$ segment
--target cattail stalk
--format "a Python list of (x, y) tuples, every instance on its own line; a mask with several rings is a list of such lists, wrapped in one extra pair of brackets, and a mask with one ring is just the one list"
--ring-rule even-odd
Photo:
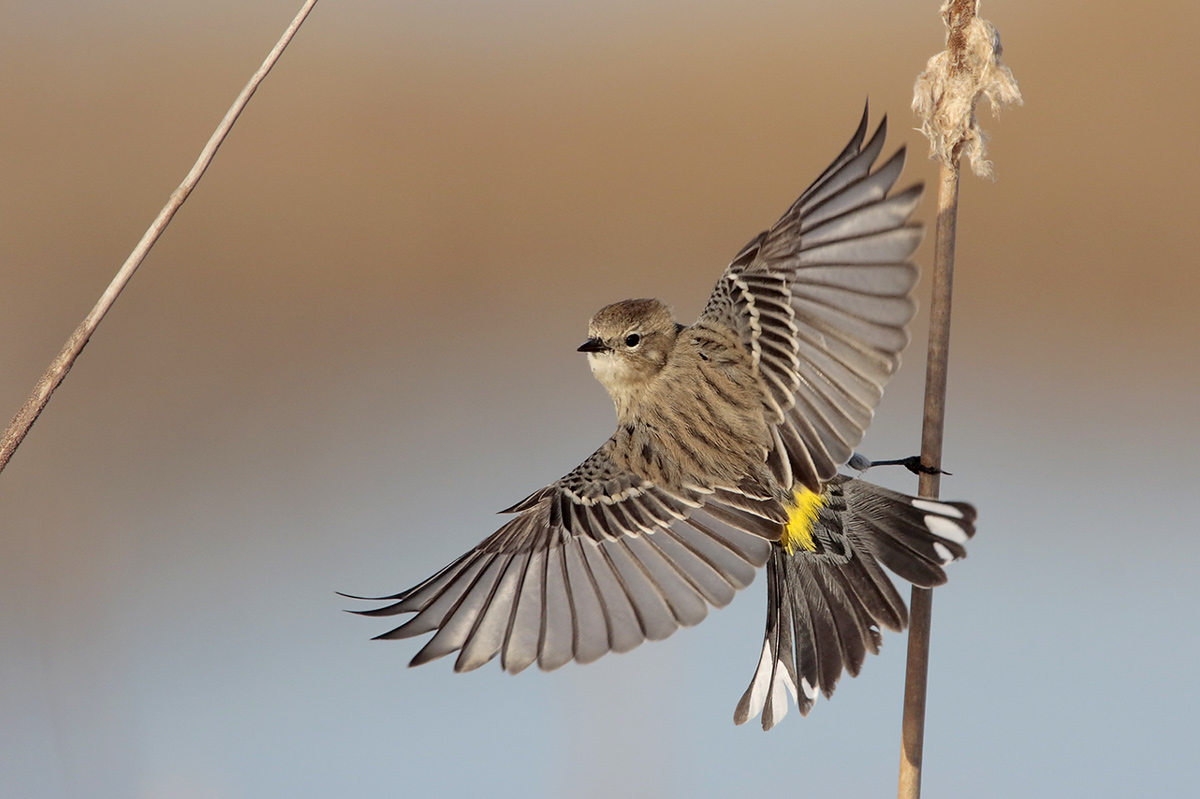
[[(986, 96), (995, 111), (1002, 103), (1022, 101), (1013, 74), (999, 61), (1002, 50), (996, 28), (977, 16), (977, 0), (948, 0), (940, 9), (947, 29), (947, 49), (932, 58), (916, 82), (913, 109), (922, 119), (922, 130), (931, 141), (931, 157), (941, 163), (940, 174), (921, 459), (923, 465), (937, 471), (941, 467), (950, 335), (950, 325), (958, 204), (960, 157), (967, 155), (977, 176), (992, 178), (992, 164), (985, 159), (984, 137), (975, 114), (978, 98)], [(916, 799), (920, 797), (933, 590), (916, 587), (912, 588), (898, 796), (902, 799)], [(920, 475), (919, 496), (935, 499), (939, 497), (940, 475), (935, 473)]]
[(238, 96), (208, 141), (194, 165), (180, 186), (173, 192), (168, 201), (122, 266), (89, 314), (79, 325), (33, 389), (32, 393), (10, 423), (0, 439), (0, 472), (4, 468), (68, 372), (99, 324), (146, 256), (201, 178), (238, 117), (262, 81), (270, 71), (318, 0), (307, 0), (262, 64)]

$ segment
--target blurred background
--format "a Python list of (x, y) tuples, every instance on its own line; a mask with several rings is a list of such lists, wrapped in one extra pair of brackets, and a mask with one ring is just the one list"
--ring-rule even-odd
[[(909, 108), (913, 79), (944, 42), (937, 2), (612, 2), (321, 2), (239, 122), (211, 169), (110, 314), (0, 480), (0, 793), (15, 797), (727, 796), (736, 794), (886, 796), (895, 792), (905, 647), (901, 634), (805, 720), (794, 713), (770, 734), (730, 718), (759, 658), (763, 580), (695, 629), (592, 665), (510, 677), (494, 666), (455, 676), (448, 661), (406, 670), (419, 642), (370, 642), (389, 620), (353, 618), (335, 592), (389, 594), (424, 578), (496, 529), (494, 512), (571, 469), (612, 431), (612, 405), (575, 350), (595, 309), (624, 297), (661, 296), (690, 322), (731, 255), (776, 218), (846, 142), (868, 97), (873, 117), (890, 113), (891, 145), (911, 148), (906, 180), (937, 181)], [(943, 496), (977, 502), (982, 518), (968, 558), (936, 594), (924, 781), (926, 796), (1029, 797), (1182, 795), (1193, 790), (1200, 645), (1191, 629), (1200, 600), (1196, 439), (1199, 277), (1196, 4), (990, 2), (982, 10), (998, 27), (1027, 105), (984, 119), (998, 182), (963, 177)], [(0, 39), (0, 413), (8, 420), (188, 169), (215, 125), (301, 3), (20, 1), (5, 4)], [(924, 372), (924, 314), (862, 450), (877, 459), (917, 453)], [(916, 480), (901, 470), (870, 477), (911, 493)], [(928, 272), (931, 236), (917, 255)]]

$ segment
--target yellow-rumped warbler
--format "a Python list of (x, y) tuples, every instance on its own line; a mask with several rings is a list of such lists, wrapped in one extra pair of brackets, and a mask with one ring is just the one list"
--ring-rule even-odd
[(806, 713), (819, 690), (830, 695), (843, 668), (856, 675), (867, 651), (877, 652), (881, 626), (901, 630), (908, 620), (905, 605), (879, 564), (924, 587), (945, 581), (942, 565), (965, 554), (962, 544), (973, 534), (974, 510), (968, 505), (915, 499), (837, 474), (860, 441), (908, 339), (917, 269), (908, 261), (923, 232), (910, 218), (924, 190), (920, 184), (888, 196), (904, 165), (904, 149), (871, 171), (884, 145), (886, 118), (866, 144), (867, 112), (849, 144), (771, 229), (755, 237), (729, 264), (695, 325), (678, 325), (665, 304), (649, 298), (607, 305), (592, 318), (582, 351), (615, 403), (619, 423), (615, 434), (575, 470), (503, 512), (516, 515), (478, 546), (423, 583), (387, 598), (393, 603), (362, 615), (416, 614), (380, 639), (403, 638), (435, 632), (410, 665), (458, 652), (455, 671), (473, 670), (499, 655), (503, 669), (516, 673), (536, 662), (544, 670), (624, 651), (697, 623), (752, 581), (757, 568), (768, 564), (768, 624), (758, 670), (735, 715), (738, 724), (762, 710), (765, 729), (786, 713), (788, 691)]

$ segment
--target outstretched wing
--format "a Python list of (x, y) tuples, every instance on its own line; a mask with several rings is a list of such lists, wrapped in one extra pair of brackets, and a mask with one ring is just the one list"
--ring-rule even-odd
[(617, 466), (610, 456), (611, 440), (574, 471), (505, 511), (516, 515), (488, 539), (426, 581), (387, 599), (391, 605), (359, 614), (373, 616), (415, 613), (406, 623), (378, 638), (404, 638), (437, 631), (410, 663), (415, 666), (457, 651), (456, 671), (471, 671), (499, 655), (503, 669), (516, 673), (535, 663), (549, 671), (570, 661), (591, 662), (609, 651), (626, 652), (646, 640), (664, 639), (681, 626), (695, 625), (706, 616), (708, 605), (724, 607), (738, 590), (749, 584), (766, 559), (781, 529), (779, 524), (716, 502), (697, 490), (676, 495)]
[(919, 184), (888, 197), (904, 165), (904, 147), (872, 172), (886, 137), (886, 117), (866, 145), (867, 111), (848, 146), (770, 229), (756, 237), (732, 261), (711, 295), (700, 320), (720, 322), (738, 331), (756, 362), (768, 391), (767, 411), (774, 415), (778, 436), (772, 466), (782, 483), (794, 479), (815, 492), (850, 458), (870, 422), (885, 385), (899, 365), (916, 305), (909, 295), (919, 276), (909, 258), (922, 238), (922, 226), (910, 221), (924, 188)]

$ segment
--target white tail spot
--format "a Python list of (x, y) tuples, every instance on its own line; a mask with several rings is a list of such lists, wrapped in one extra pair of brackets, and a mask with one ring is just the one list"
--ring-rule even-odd
[(765, 641), (762, 655), (751, 686), (751, 696), (748, 717), (754, 717), (760, 713), (765, 703), (768, 691), (773, 660), (769, 641)]
[(773, 721), (776, 725), (786, 716), (789, 708), (785, 686), (785, 678), (789, 679), (786, 668), (779, 662), (776, 666), (776, 673), (771, 692), (771, 700), (773, 711)]
[(788, 669), (784, 666), (781, 670), (783, 680), (793, 700), (798, 703), (798, 694), (797, 687)]
[(910, 503), (918, 509), (954, 518), (960, 519), (964, 518), (963, 512), (953, 506), (935, 501), (923, 499), (915, 499)]
[(937, 536), (959, 544), (965, 544), (969, 537), (962, 527), (949, 519), (938, 516), (926, 515), (923, 520), (930, 531)]
[(952, 562), (954, 557), (950, 550), (942, 544), (938, 542), (934, 542), (933, 547), (935, 551), (941, 559), (942, 563), (945, 564)]

